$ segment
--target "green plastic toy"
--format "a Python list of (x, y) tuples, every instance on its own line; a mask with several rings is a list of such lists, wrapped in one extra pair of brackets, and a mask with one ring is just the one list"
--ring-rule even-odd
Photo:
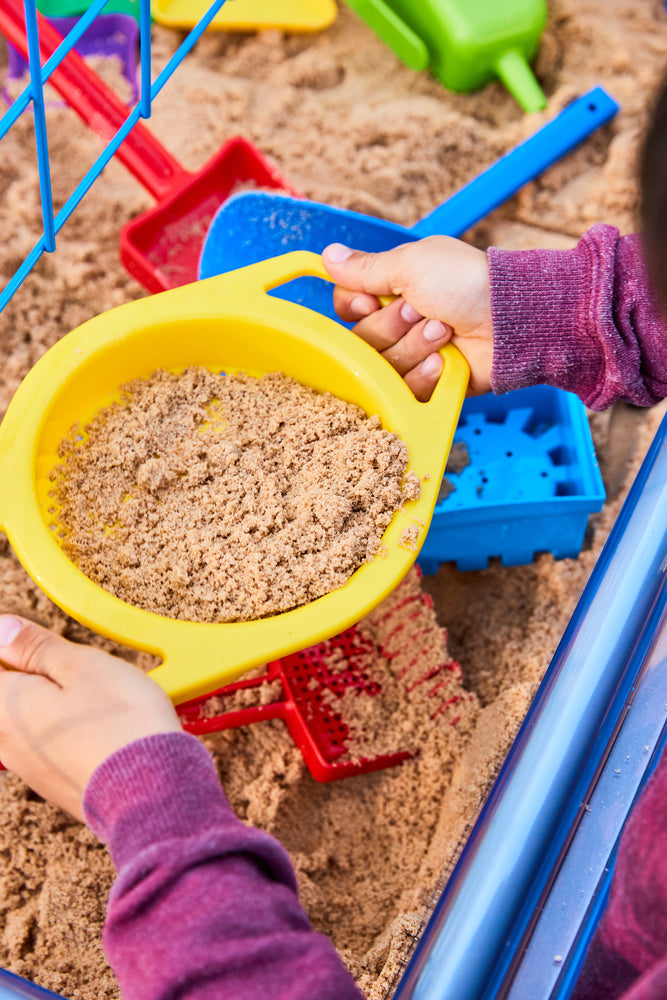
[[(90, 4), (90, 0), (37, 0), (37, 8), (40, 13), (48, 17), (71, 17), (83, 15)], [(139, 16), (140, 4), (139, 0), (109, 0), (102, 10), (103, 14), (116, 13), (126, 14), (134, 17), (139, 23)]]
[(429, 68), (446, 88), (460, 93), (478, 89), (494, 78), (499, 78), (525, 111), (531, 112), (545, 108), (547, 101), (530, 67), (530, 61), (536, 52), (547, 15), (546, 0), (347, 0), (348, 4), (409, 67), (418, 70)]

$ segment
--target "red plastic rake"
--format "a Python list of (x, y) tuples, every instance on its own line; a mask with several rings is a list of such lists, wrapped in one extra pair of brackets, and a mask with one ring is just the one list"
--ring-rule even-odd
[[(382, 769), (398, 764), (412, 756), (411, 752), (403, 751), (355, 760), (340, 760), (349, 750), (350, 730), (340, 713), (335, 710), (335, 700), (351, 690), (358, 692), (358, 697), (374, 697), (381, 693), (380, 685), (366, 673), (369, 653), (376, 651), (373, 643), (352, 627), (329, 641), (271, 663), (264, 675), (231, 684), (213, 693), (177, 706), (186, 731), (200, 735), (270, 719), (282, 719), (303, 756), (309, 771), (316, 780), (323, 782)], [(224, 712), (208, 719), (203, 714), (203, 705), (214, 695), (223, 698), (233, 696), (235, 692), (267, 685), (279, 680), (282, 688), (281, 699), (270, 703)], [(327, 663), (322, 653), (325, 648), (330, 653), (334, 650), (343, 654), (333, 669)]]

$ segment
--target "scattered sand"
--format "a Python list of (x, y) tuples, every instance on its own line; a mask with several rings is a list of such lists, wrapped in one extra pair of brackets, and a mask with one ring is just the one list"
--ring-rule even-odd
[[(589, 225), (602, 220), (632, 231), (636, 203), (635, 162), (650, 96), (667, 60), (667, 20), (661, 0), (554, 0), (536, 68), (550, 101), (545, 115), (523, 116), (499, 84), (473, 95), (454, 95), (402, 66), (345, 7), (334, 27), (319, 36), (207, 35), (156, 104), (150, 127), (189, 170), (199, 167), (231, 134), (243, 133), (273, 158), (295, 187), (308, 196), (410, 225), (577, 95), (599, 83), (623, 106), (615, 120), (467, 234), (477, 246), (568, 248)], [(449, 565), (422, 582), (447, 633), (446, 654), (462, 664), (465, 718), (425, 739), (419, 755), (397, 768), (325, 785), (314, 783), (281, 722), (269, 722), (209, 738), (224, 785), (239, 816), (274, 833), (288, 848), (299, 873), (302, 899), (316, 927), (331, 935), (370, 1000), (387, 998), (413, 942), (537, 688), (664, 410), (644, 412), (620, 406), (591, 420), (609, 498), (603, 512), (593, 518), (581, 558), (556, 562), (546, 553), (529, 566), (462, 573)], [(86, 831), (7, 776), (0, 788), (0, 963), (74, 1000), (119, 997), (99, 944), (103, 905), (113, 872), (106, 852)], [(152, 201), (119, 163), (112, 163), (62, 231), (57, 253), (44, 258), (0, 317), (0, 414), (31, 365), (64, 333), (103, 310), (144, 294), (117, 262), (119, 228)], [(32, 246), (41, 229), (32, 117), (25, 114), (0, 145), (0, 277), (7, 280)], [(24, 613), (73, 639), (90, 641), (92, 636), (57, 610), (27, 577), (4, 541), (0, 543), (2, 611)], [(99, 147), (66, 109), (48, 109), (55, 204), (59, 207)], [(180, 36), (155, 26), (155, 62), (163, 64)]]
[(398, 435), (382, 429), (379, 418), (328, 393), (321, 393), (277, 372), (257, 378), (243, 374), (221, 373), (195, 366), (177, 374), (162, 369), (122, 386), (118, 399), (102, 410), (83, 428), (76, 425), (59, 447), (60, 464), (52, 471), (53, 525), (65, 553), (85, 574), (109, 592), (135, 606), (166, 617), (199, 622), (228, 622), (258, 619), (299, 607), (343, 586), (356, 569), (379, 554), (383, 533), (397, 510), (420, 495), (420, 480), (407, 470), (408, 450)]

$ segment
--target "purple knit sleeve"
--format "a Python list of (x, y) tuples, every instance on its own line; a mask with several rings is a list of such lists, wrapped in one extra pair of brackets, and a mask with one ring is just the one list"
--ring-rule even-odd
[(197, 1000), (364, 1000), (329, 940), (313, 930), (297, 898), (295, 876), (286, 852), (273, 838), (238, 821), (223, 794), (211, 757), (198, 739), (185, 733), (168, 733), (144, 738), (115, 753), (96, 770), (87, 787), (84, 800), (85, 819), (95, 834), (108, 843), (119, 875), (110, 893), (104, 935), (105, 949), (119, 981), (124, 1000)]
[(501, 393), (535, 384), (547, 384), (575, 392), (591, 410), (603, 410), (619, 400), (650, 407), (667, 395), (667, 327), (649, 285), (639, 235), (623, 236), (612, 225), (593, 226), (572, 250), (505, 251), (491, 247), (488, 254), (490, 272), (494, 349), (491, 383), (494, 392)]

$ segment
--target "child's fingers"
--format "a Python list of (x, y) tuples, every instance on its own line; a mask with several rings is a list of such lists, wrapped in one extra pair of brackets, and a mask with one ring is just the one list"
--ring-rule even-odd
[(429, 400), (442, 373), (444, 362), (439, 353), (432, 353), (404, 376), (405, 382), (418, 400), (425, 402)]
[(377, 297), (364, 293), (335, 286), (333, 297), (334, 309), (344, 322), (356, 322), (381, 308)]
[(7, 615), (0, 615), (0, 651), (10, 647), (25, 624), (24, 620), (15, 616)]
[(451, 338), (452, 334), (451, 328), (435, 319), (424, 319), (413, 327), (395, 343), (382, 351), (382, 354), (402, 376), (406, 375), (435, 352), (440, 350)]
[(421, 315), (408, 303), (399, 298), (356, 323), (353, 329), (355, 333), (378, 351), (382, 352), (399, 343), (408, 334), (412, 327), (422, 319)]

